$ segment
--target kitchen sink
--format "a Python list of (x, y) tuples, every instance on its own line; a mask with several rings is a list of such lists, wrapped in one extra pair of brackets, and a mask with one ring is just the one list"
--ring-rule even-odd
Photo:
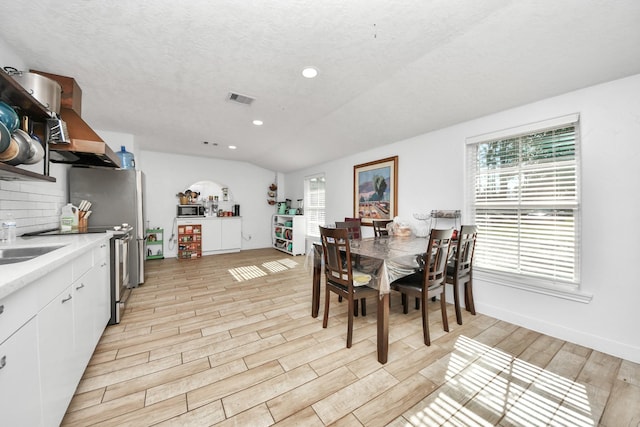
[(65, 245), (57, 245), (55, 246), (22, 247), (4, 248), (0, 248), (0, 265), (5, 264), (11, 264), (30, 260), (60, 248)]

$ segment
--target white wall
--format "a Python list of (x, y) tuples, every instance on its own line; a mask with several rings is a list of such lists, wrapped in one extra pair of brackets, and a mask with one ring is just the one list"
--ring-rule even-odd
[(177, 235), (175, 228), (176, 205), (179, 201), (176, 194), (189, 188), (190, 185), (200, 181), (211, 181), (217, 183), (222, 187), (228, 187), (232, 197), (226, 204), (221, 201), (219, 208), (230, 210), (233, 204), (240, 204), (242, 221), (242, 250), (271, 246), (271, 215), (275, 212), (275, 208), (267, 203), (268, 186), (274, 181), (275, 172), (243, 162), (238, 162), (146, 151), (140, 151), (136, 156), (136, 163), (145, 174), (146, 180), (146, 217), (151, 227), (165, 228), (165, 257), (176, 255), (177, 249), (174, 244), (170, 247), (168, 242), (173, 231)]
[(353, 165), (395, 155), (399, 156), (398, 198), (399, 216), (410, 220), (414, 212), (428, 212), (432, 209), (462, 209), (464, 214), (464, 144), (467, 137), (573, 113), (580, 112), (582, 195), (581, 290), (594, 296), (588, 304), (500, 285), (476, 278), (474, 290), (477, 310), (482, 313), (640, 363), (640, 336), (636, 329), (640, 322), (640, 287), (634, 273), (629, 272), (639, 254), (640, 229), (635, 226), (635, 217), (640, 207), (637, 186), (640, 181), (640, 144), (637, 137), (640, 133), (640, 75), (588, 88), (450, 127), (290, 174), (286, 176), (287, 197), (294, 199), (303, 195), (303, 180), (305, 176), (325, 172), (327, 187), (327, 221), (332, 222), (352, 214)]

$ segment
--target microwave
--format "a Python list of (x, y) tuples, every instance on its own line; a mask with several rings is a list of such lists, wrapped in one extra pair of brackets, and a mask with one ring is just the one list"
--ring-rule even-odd
[(203, 204), (193, 204), (183, 205), (179, 204), (177, 207), (177, 218), (196, 217), (205, 217), (205, 212)]

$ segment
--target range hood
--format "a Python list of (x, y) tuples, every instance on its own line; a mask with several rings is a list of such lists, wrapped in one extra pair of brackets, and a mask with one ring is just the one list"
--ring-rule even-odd
[(66, 124), (70, 143), (49, 143), (49, 162), (64, 163), (82, 166), (98, 166), (114, 168), (121, 167), (120, 159), (113, 151), (100, 137), (81, 117), (81, 104), (82, 92), (74, 78), (33, 70), (29, 71), (56, 80), (62, 86), (60, 117)]
[(60, 118), (66, 123), (70, 141), (69, 143), (49, 144), (49, 161), (56, 163), (65, 163), (77, 165), (98, 166), (117, 168), (121, 167), (120, 160), (118, 156), (113, 151), (91, 128), (74, 110), (65, 107), (61, 107), (60, 112)]

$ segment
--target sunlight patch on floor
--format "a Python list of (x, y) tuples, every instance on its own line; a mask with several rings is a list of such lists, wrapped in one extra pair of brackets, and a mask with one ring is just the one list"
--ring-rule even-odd
[(271, 261), (269, 262), (263, 263), (262, 266), (271, 272), (274, 272), (285, 271), (289, 268), (276, 261)]
[(247, 266), (234, 268), (228, 270), (237, 281), (243, 281), (252, 279), (268, 275), (262, 270), (258, 267), (254, 265), (250, 265), (252, 266)]
[(445, 424), (472, 426), (488, 426), (503, 422), (507, 425), (560, 425), (574, 427), (583, 427), (594, 426), (590, 405), (585, 386), (574, 381), (526, 362), (498, 349), (492, 348), (462, 335), (458, 340), (449, 360), (445, 377), (449, 383), (433, 396), (429, 396), (405, 415), (414, 426), (429, 426)]
[[(266, 276), (267, 272), (255, 265), (251, 265), (249, 266), (237, 267), (228, 270), (235, 280), (239, 282), (261, 277)], [(263, 263), (262, 267), (271, 273), (275, 273), (288, 270), (297, 266), (298, 262), (288, 259), (280, 259), (282, 260), (271, 261)]]

